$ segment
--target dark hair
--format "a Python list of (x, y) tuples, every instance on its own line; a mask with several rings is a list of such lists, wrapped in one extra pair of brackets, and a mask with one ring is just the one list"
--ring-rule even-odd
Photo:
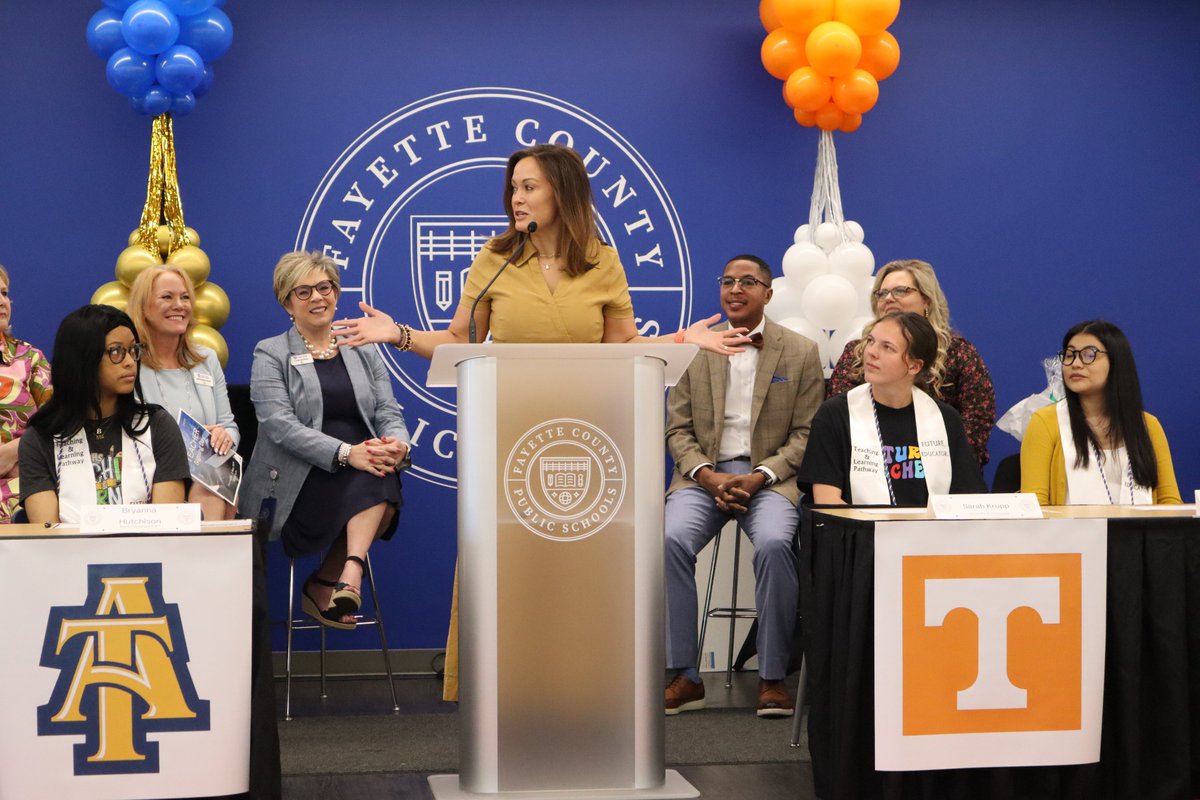
[(764, 260), (756, 255), (748, 254), (740, 254), (731, 258), (726, 262), (725, 267), (736, 261), (747, 261), (756, 264), (761, 276), (769, 287), (772, 283), (773, 275), (770, 265)]
[[(51, 365), (54, 390), (50, 400), (31, 418), (29, 425), (48, 437), (67, 439), (75, 435), (88, 419), (101, 418), (99, 375), (101, 359), (106, 357), (104, 353), (106, 336), (110, 331), (123, 326), (132, 332), (135, 342), (139, 340), (135, 326), (128, 315), (114, 307), (103, 305), (87, 305), (71, 313), (60, 323), (55, 339)], [(117, 396), (117, 415), (123, 431), (132, 436), (144, 432), (149, 425), (148, 408), (141, 399), (140, 377), (131, 394)]]
[(922, 365), (920, 370), (914, 378), (914, 384), (928, 393), (932, 392), (930, 384), (933, 366), (938, 354), (938, 333), (926, 317), (915, 312), (906, 312), (894, 311), (879, 318), (864, 330), (864, 340), (877, 325), (886, 320), (893, 320), (898, 324), (907, 343), (906, 357), (921, 361)]
[(512, 201), (512, 178), (517, 163), (526, 158), (534, 158), (545, 176), (554, 196), (562, 232), (557, 248), (566, 262), (565, 272), (573, 277), (582, 274), (595, 265), (586, 261), (588, 248), (599, 236), (593, 216), (593, 205), (590, 181), (583, 160), (575, 150), (561, 145), (541, 144), (512, 153), (507, 162), (503, 194), (504, 211), (509, 221), (508, 229), (489, 243), (489, 248), (496, 252), (511, 253), (523, 240), (526, 235), (516, 229)]
[[(1154, 488), (1158, 482), (1157, 460), (1145, 422), (1140, 384), (1131, 347), (1124, 333), (1115, 325), (1104, 320), (1089, 320), (1075, 325), (1063, 336), (1062, 349), (1066, 349), (1070, 340), (1078, 334), (1090, 334), (1100, 341), (1109, 363), (1109, 373), (1103, 390), (1104, 412), (1107, 419), (1110, 441), (1116, 446), (1125, 445), (1134, 481), (1139, 485)], [(1090, 464), (1090, 448), (1100, 449), (1100, 442), (1087, 423), (1078, 395), (1067, 386), (1066, 399), (1072, 435), (1076, 451), (1075, 468), (1085, 468)]]

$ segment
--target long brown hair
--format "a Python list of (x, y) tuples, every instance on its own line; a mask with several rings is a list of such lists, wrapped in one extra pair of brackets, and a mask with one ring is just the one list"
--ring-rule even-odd
[(561, 252), (566, 263), (565, 272), (574, 278), (595, 266), (586, 259), (593, 243), (600, 239), (592, 213), (592, 197), (590, 181), (583, 160), (575, 150), (561, 145), (540, 144), (513, 153), (508, 159), (503, 194), (503, 207), (509, 222), (508, 230), (488, 243), (489, 249), (501, 253), (511, 253), (526, 240), (526, 234), (516, 229), (512, 201), (512, 178), (517, 163), (528, 157), (536, 160), (552, 190), (561, 226), (560, 240), (556, 244), (556, 251)]

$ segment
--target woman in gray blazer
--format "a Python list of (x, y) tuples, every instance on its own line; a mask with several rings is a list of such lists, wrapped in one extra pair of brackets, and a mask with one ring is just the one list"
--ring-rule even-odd
[[(188, 275), (176, 265), (166, 265), (144, 269), (132, 283), (127, 311), (136, 326), (138, 337), (146, 346), (142, 360), (139, 381), (145, 403), (161, 405), (173, 418), (178, 419), (180, 409), (185, 411), (208, 430), (214, 450), (221, 456), (237, 448), (239, 432), (229, 403), (224, 375), (216, 353), (189, 341), (189, 335), (196, 324), (193, 314), (194, 286)], [(205, 520), (233, 519), (236, 514), (236, 508), (198, 482), (193, 480), (187, 496), (188, 502), (199, 503)]]
[(244, 516), (257, 516), (272, 538), (280, 538), (289, 557), (324, 551), (324, 559), (302, 588), (303, 611), (325, 626), (353, 629), (360, 600), (364, 557), (376, 538), (391, 538), (402, 496), (398, 472), (409, 465), (408, 434), (383, 361), (374, 349), (340, 347), (330, 331), (340, 293), (340, 272), (333, 260), (319, 253), (293, 252), (282, 257), (274, 269), (274, 292), (294, 323), (286, 332), (258, 343), (254, 352), (250, 389), (260, 428), (238, 504)]

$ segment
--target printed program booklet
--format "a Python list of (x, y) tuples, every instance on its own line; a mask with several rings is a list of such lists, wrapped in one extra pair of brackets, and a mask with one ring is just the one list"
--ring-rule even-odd
[(204, 426), (184, 411), (180, 409), (178, 423), (185, 445), (191, 475), (194, 480), (209, 489), (235, 507), (243, 471), (242, 459), (233, 447), (224, 455), (217, 454), (212, 445), (211, 436)]

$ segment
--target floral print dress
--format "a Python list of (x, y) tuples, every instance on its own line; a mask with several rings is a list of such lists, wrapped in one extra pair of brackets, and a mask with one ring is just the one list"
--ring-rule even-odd
[[(6, 444), (20, 437), (24, 432), (33, 413), (48, 400), (52, 392), (50, 364), (42, 351), (26, 342), (5, 336), (0, 343), (0, 444)], [(16, 474), (0, 476), (0, 523), (8, 523), (19, 504), (19, 483)]]

